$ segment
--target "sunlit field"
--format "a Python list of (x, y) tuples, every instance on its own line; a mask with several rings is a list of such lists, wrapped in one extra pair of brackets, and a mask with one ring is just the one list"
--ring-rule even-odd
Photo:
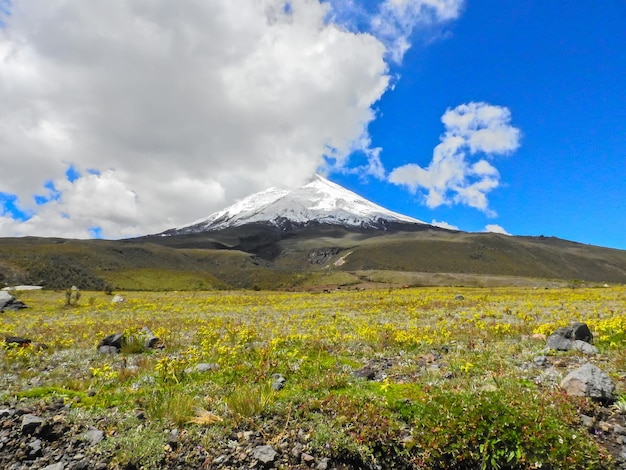
[[(171, 464), (210, 467), (242, 433), (253, 431), (282, 455), (274, 466), (288, 468), (302, 463), (292, 450), (297, 441), (307, 455), (330, 462), (329, 468), (588, 468), (611, 468), (611, 458), (598, 439), (581, 426), (580, 414), (600, 406), (587, 399), (567, 396), (557, 387), (561, 378), (587, 360), (606, 371), (616, 384), (618, 399), (625, 390), (626, 287), (585, 289), (496, 288), (492, 289), (428, 288), (310, 293), (254, 292), (122, 292), (125, 302), (113, 304), (111, 295), (84, 291), (75, 305), (66, 305), (65, 292), (24, 292), (16, 294), (30, 309), (0, 314), (0, 334), (32, 339), (32, 346), (1, 348), (0, 399), (7, 403), (30, 403), (64, 399), (71, 421), (105, 430), (106, 438), (91, 450), (95, 458), (106, 459), (112, 468), (167, 468)], [(576, 320), (588, 323), (600, 354), (591, 357), (575, 351), (546, 351), (543, 336)], [(120, 354), (102, 354), (97, 351), (98, 342), (112, 333), (124, 333), (127, 341)], [(149, 327), (162, 342), (164, 349), (146, 349), (142, 342), (142, 327)], [(179, 447), (168, 447), (166, 429), (183, 431)], [(231, 467), (247, 466), (247, 455), (231, 458)], [(534, 358), (544, 354), (552, 367), (536, 366)], [(278, 373), (285, 379), (282, 388), (275, 385)]]

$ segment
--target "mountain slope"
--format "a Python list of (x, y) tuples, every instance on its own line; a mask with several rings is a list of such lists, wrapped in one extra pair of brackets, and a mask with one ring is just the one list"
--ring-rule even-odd
[(383, 229), (390, 224), (426, 224), (419, 220), (390, 211), (361, 197), (317, 174), (307, 185), (291, 190), (272, 188), (252, 195), (223, 210), (214, 213), (189, 225), (167, 231), (164, 235), (177, 235), (220, 230), (256, 223), (261, 223), (284, 229), (289, 229), (295, 226), (301, 227), (311, 223), (337, 225), (364, 228)]
[[(407, 285), (497, 286), (504, 285), (558, 286), (573, 285), (583, 281), (597, 283), (626, 283), (626, 251), (590, 246), (553, 238), (535, 237), (513, 237), (490, 233), (459, 233), (433, 230), (399, 231), (350, 230), (346, 228), (325, 226), (306, 229), (266, 245), (257, 253), (234, 247), (212, 249), (210, 240), (219, 239), (225, 231), (176, 236), (113, 241), (28, 238), (0, 238), (0, 283), (9, 285), (24, 284), (44, 284), (47, 288), (64, 289), (74, 284), (82, 289), (102, 289), (108, 284), (116, 290), (173, 290), (226, 288), (305, 289), (335, 285), (385, 285), (389, 287)], [(271, 259), (261, 256), (272, 250), (275, 254)]]
[(527, 285), (553, 287), (585, 282), (604, 283), (626, 283), (626, 251), (591, 246), (554, 238), (507, 236), (491, 233), (468, 233), (442, 229), (387, 210), (317, 175), (309, 184), (294, 190), (271, 189), (258, 193), (191, 225), (156, 235), (118, 241), (27, 238), (0, 239), (0, 284), (42, 284), (49, 288), (62, 289), (75, 284), (82, 289), (102, 289), (108, 286), (118, 289), (140, 290), (240, 288), (278, 289), (307, 289), (332, 286), (472, 285), (476, 286)]

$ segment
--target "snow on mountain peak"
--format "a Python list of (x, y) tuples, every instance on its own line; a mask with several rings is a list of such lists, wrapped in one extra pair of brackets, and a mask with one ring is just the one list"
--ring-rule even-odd
[(177, 232), (194, 232), (211, 231), (253, 223), (266, 223), (281, 227), (286, 221), (304, 225), (313, 222), (360, 227), (378, 227), (387, 222), (419, 224), (425, 224), (425, 222), (387, 210), (336, 184), (319, 175), (315, 175), (310, 182), (303, 186), (292, 190), (272, 188), (251, 195), (220, 211), (216, 212), (205, 218), (175, 230)]

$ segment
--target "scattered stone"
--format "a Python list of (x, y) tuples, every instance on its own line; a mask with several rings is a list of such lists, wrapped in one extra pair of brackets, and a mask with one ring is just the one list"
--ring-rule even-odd
[(95, 445), (102, 441), (104, 438), (104, 432), (100, 430), (94, 428), (87, 431), (83, 436), (84, 440), (88, 441), (90, 444)]
[(315, 461), (315, 458), (311, 455), (307, 453), (303, 452), (301, 455), (301, 461), (304, 463), (309, 464)]
[(126, 299), (122, 296), (118, 294), (114, 295), (111, 301), (111, 303), (115, 303), (114, 304), (125, 302)]
[(576, 340), (580, 340), (589, 343), (593, 343), (593, 336), (588, 326), (584, 323), (580, 322), (576, 322), (569, 327), (571, 331), (571, 339)]
[(598, 428), (604, 432), (608, 433), (613, 431), (613, 425), (605, 421), (600, 421), (598, 424)]
[(120, 350), (114, 346), (99, 346), (98, 348), (98, 352), (104, 354), (117, 354), (121, 351)]
[(21, 431), (23, 434), (32, 435), (38, 428), (46, 423), (45, 419), (42, 418), (33, 414), (24, 414), (22, 417), (21, 427)]
[(598, 349), (593, 345), (581, 340), (573, 340), (573, 344), (571, 349), (574, 350), (579, 351), (586, 355), (594, 355), (598, 353)]
[(559, 384), (563, 377), (563, 375), (554, 367), (547, 367), (535, 380), (536, 383), (541, 385), (553, 387)]
[(613, 427), (613, 432), (620, 435), (626, 435), (626, 428), (618, 424), (614, 424)]
[(301, 443), (297, 442), (292, 449), (291, 452), (292, 457), (296, 458), (297, 459), (301, 459), (301, 456), (303, 452), (304, 447)]
[(418, 357), (417, 361), (419, 365), (423, 366), (427, 364), (431, 364), (435, 362), (441, 358), (440, 354), (435, 352), (432, 352), (425, 354)]
[(368, 380), (374, 380), (376, 373), (372, 368), (366, 366), (360, 369), (353, 372), (352, 375), (357, 378), (362, 378)]
[(220, 366), (216, 363), (201, 363), (197, 364), (193, 367), (188, 368), (185, 372), (189, 374), (195, 372), (200, 373), (204, 373), (219, 370)]
[(272, 385), (271, 386), (273, 390), (278, 391), (284, 388), (286, 381), (285, 377), (281, 374), (277, 373), (273, 374), (272, 374), (271, 378), (273, 379)]
[(459, 294), (454, 297), (454, 298), (456, 301), (460, 301), (464, 300), (464, 296)]
[(212, 463), (215, 465), (220, 465), (228, 463), (230, 459), (230, 456), (225, 454), (223, 454), (213, 459)]
[(30, 345), (32, 342), (32, 340), (25, 338), (13, 336), (9, 336), (5, 338), (5, 341), (7, 345), (11, 344), (15, 344), (24, 347)]
[(10, 294), (6, 291), (0, 291), (0, 313), (6, 310), (11, 311), (16, 311), (28, 307), (24, 303), (15, 299), (15, 297)]
[(530, 336), (531, 339), (537, 341), (545, 341), (546, 339), (546, 334), (536, 333)]
[(273, 462), (277, 456), (277, 452), (273, 448), (272, 446), (268, 445), (256, 446), (252, 451), (252, 457), (262, 463), (266, 465)]
[(41, 470), (65, 470), (65, 463), (63, 462), (57, 462), (59, 463), (52, 464), (42, 468)]
[(550, 349), (554, 350), (565, 351), (572, 349), (573, 344), (572, 340), (558, 333), (555, 333), (546, 339), (546, 346)]
[(582, 424), (590, 431), (594, 429), (596, 421), (593, 417), (584, 414), (580, 416)]
[(32, 460), (42, 455), (42, 442), (40, 439), (36, 439), (28, 444), (28, 458)]
[(102, 339), (98, 345), (98, 350), (101, 352), (109, 352), (112, 350), (108, 349), (106, 351), (99, 349), (105, 346), (116, 348), (116, 352), (120, 352), (125, 341), (123, 333), (115, 333), (117, 334), (112, 334)]
[[(99, 352), (107, 354), (113, 354), (121, 352), (124, 345), (127, 344), (127, 340), (123, 333), (115, 333), (106, 337), (99, 342), (97, 348)], [(143, 327), (141, 331), (143, 338), (143, 345), (145, 349), (162, 349), (165, 347), (161, 340), (157, 337), (154, 334), (148, 327)], [(115, 348), (115, 352), (112, 348)]]
[(178, 447), (180, 434), (178, 429), (174, 429), (169, 432), (167, 440), (167, 443), (172, 450), (174, 450)]
[(614, 393), (615, 385), (607, 374), (596, 366), (588, 362), (579, 368), (571, 372), (561, 381), (560, 386), (568, 395), (577, 396), (584, 396), (603, 401), (610, 402), (614, 401)]
[(543, 367), (547, 365), (548, 363), (548, 358), (545, 356), (535, 356), (537, 357), (533, 358), (533, 361), (536, 366)]
[(141, 331), (145, 334), (144, 347), (147, 349), (163, 349), (166, 347), (163, 343), (159, 338), (155, 336), (151, 329), (146, 326), (144, 326)]
[(328, 470), (329, 464), (329, 459), (325, 457), (323, 458), (321, 458), (317, 466), (316, 465), (316, 470)]
[[(575, 341), (579, 341), (591, 344), (593, 341), (593, 337), (591, 332), (585, 323), (577, 322), (568, 327), (558, 328), (552, 335), (547, 338), (546, 343), (547, 347), (554, 350), (559, 350), (563, 351), (576, 350), (582, 351), (582, 346)], [(585, 351), (591, 351), (591, 349), (584, 347)], [(584, 352), (587, 354), (594, 354), (596, 353)]]

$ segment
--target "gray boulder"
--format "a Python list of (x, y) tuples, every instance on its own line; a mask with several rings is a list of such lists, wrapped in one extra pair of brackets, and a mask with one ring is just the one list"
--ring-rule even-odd
[(286, 379), (282, 374), (276, 373), (271, 375), (271, 377), (273, 381), (271, 386), (273, 390), (278, 391), (285, 387)]
[(354, 377), (369, 380), (374, 380), (376, 376), (376, 371), (371, 368), (367, 366), (360, 369), (353, 371), (352, 374)]
[(28, 443), (27, 447), (28, 453), (28, 459), (32, 460), (35, 459), (43, 454), (42, 442), (40, 439), (36, 439)]
[(113, 346), (99, 346), (98, 348), (98, 352), (102, 354), (117, 354), (121, 351), (119, 349)]
[(0, 312), (7, 311), (15, 311), (28, 307), (22, 302), (17, 300), (10, 294), (6, 291), (0, 291)]
[(578, 350), (587, 353), (594, 354), (598, 351), (593, 348), (596, 352), (588, 352), (593, 350), (592, 349), (581, 346), (579, 342), (582, 342), (590, 344), (593, 342), (593, 337), (591, 331), (585, 323), (577, 322), (568, 327), (558, 328), (552, 335), (547, 338), (546, 343), (547, 347), (554, 350), (568, 351), (571, 350)]
[(145, 349), (164, 349), (165, 347), (162, 341), (157, 337), (155, 335), (151, 330), (151, 329), (145, 326), (141, 330), (144, 335), (144, 345)]
[(105, 436), (103, 431), (100, 430), (95, 428), (92, 428), (87, 431), (83, 434), (83, 439), (93, 445), (97, 444), (103, 440)]
[(0, 291), (0, 311), (2, 311), (6, 305), (13, 301), (15, 298), (10, 294), (6, 291)]
[(576, 340), (580, 340), (589, 343), (593, 343), (593, 336), (589, 328), (585, 323), (579, 322), (575, 322), (569, 327), (571, 339)]
[(594, 355), (598, 353), (598, 349), (594, 346), (593, 345), (581, 340), (574, 340), (573, 342), (572, 349), (578, 351), (582, 352), (583, 354), (590, 355)]
[(101, 340), (97, 347), (100, 352), (105, 352), (103, 346), (106, 347), (106, 352), (110, 352), (111, 348), (115, 348), (117, 352), (121, 351), (123, 345), (125, 340), (123, 333), (115, 333), (117, 334), (112, 334), (108, 336)]
[(97, 346), (99, 352), (107, 354), (113, 354), (121, 352), (122, 348), (131, 341), (138, 340), (143, 343), (143, 349), (164, 349), (165, 346), (160, 338), (156, 337), (149, 327), (144, 326), (141, 330), (140, 335), (136, 338), (129, 339), (122, 333), (111, 334), (100, 341)]
[(46, 423), (45, 419), (35, 415), (31, 414), (26, 414), (22, 416), (21, 428), (21, 432), (26, 435), (33, 434), (35, 430)]
[(546, 341), (546, 345), (549, 349), (563, 351), (567, 351), (572, 349), (573, 344), (572, 340), (560, 334), (555, 332), (555, 333), (548, 337)]
[(276, 459), (277, 453), (272, 446), (268, 445), (256, 446), (252, 451), (253, 458), (266, 465), (272, 463)]
[(568, 395), (577, 396), (584, 396), (606, 402), (613, 402), (615, 398), (614, 395), (615, 386), (608, 374), (593, 364), (587, 363), (579, 368), (571, 372), (561, 381), (560, 386)]
[(188, 372), (193, 372), (204, 373), (219, 370), (220, 366), (216, 363), (198, 363), (194, 368), (190, 368)]

